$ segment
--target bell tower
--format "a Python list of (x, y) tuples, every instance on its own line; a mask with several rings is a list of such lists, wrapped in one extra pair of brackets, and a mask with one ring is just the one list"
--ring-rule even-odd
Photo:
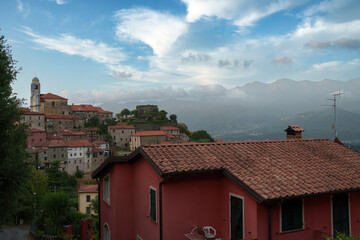
[(32, 80), (31, 87), (30, 108), (33, 113), (34, 112), (40, 112), (40, 83), (38, 78), (36, 77), (35, 76)]

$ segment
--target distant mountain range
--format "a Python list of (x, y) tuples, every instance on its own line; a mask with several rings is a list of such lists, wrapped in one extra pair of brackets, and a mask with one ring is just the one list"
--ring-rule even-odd
[(290, 124), (297, 124), (305, 129), (304, 138), (334, 138), (334, 132), (331, 128), (333, 121), (333, 110), (329, 105), (334, 103), (326, 99), (333, 98), (332, 93), (340, 90), (345, 93), (337, 100), (337, 123), (338, 137), (344, 141), (360, 144), (360, 78), (347, 81), (325, 80), (319, 82), (307, 81), (296, 81), (288, 79), (280, 79), (272, 83), (253, 82), (229, 90), (229, 92), (235, 91), (241, 93), (241, 97), (224, 96), (203, 98), (189, 101), (173, 99), (157, 102), (152, 101), (146, 102), (112, 103), (101, 104), (104, 109), (118, 113), (124, 108), (135, 109), (136, 105), (155, 104), (170, 114), (175, 113), (178, 117), (178, 121), (186, 123), (191, 131), (203, 129), (209, 132), (214, 138), (229, 141), (275, 139), (284, 139), (286, 134), (282, 131)]

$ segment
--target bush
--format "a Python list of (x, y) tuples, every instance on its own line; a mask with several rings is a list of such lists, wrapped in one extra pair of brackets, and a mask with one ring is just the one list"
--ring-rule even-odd
[(360, 240), (360, 238), (356, 236), (349, 236), (344, 233), (337, 233), (335, 235), (337, 236), (333, 237), (327, 237), (324, 239), (329, 240)]
[(78, 178), (82, 178), (84, 174), (82, 171), (78, 170), (77, 170), (75, 174), (75, 177)]

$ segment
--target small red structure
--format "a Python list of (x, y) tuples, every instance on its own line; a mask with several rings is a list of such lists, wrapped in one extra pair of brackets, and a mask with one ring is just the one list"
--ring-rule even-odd
[(89, 240), (93, 239), (93, 222), (91, 218), (80, 219), (80, 240)]
[[(299, 240), (318, 240), (324, 234), (330, 236), (336, 231), (360, 236), (360, 153), (347, 148), (327, 139), (296, 139), (272, 141), (197, 143), (142, 146), (127, 157), (110, 157), (93, 173), (92, 178), (99, 178), (100, 188), (100, 213), (101, 239), (171, 239), (220, 239)], [(216, 230), (216, 237), (207, 238), (205, 232), (213, 233), (210, 228), (204, 231), (204, 227), (210, 227)], [(197, 225), (202, 231), (192, 231)]]

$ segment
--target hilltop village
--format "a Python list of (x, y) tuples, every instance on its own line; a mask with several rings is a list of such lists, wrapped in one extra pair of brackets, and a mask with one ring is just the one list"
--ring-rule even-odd
[[(53, 161), (59, 161), (61, 170), (73, 176), (76, 172), (91, 173), (110, 155), (127, 155), (142, 145), (184, 143), (189, 141), (188, 135), (183, 132), (188, 132), (185, 124), (177, 124), (176, 115), (172, 114), (170, 120), (166, 117), (167, 113), (163, 110), (159, 111), (156, 105), (141, 105), (131, 112), (125, 108), (121, 114), (116, 114), (117, 119), (113, 117), (114, 113), (92, 105), (79, 104), (81, 105), (68, 104), (67, 98), (50, 93), (42, 94), (40, 90), (40, 80), (36, 77), (32, 79), (31, 87), (30, 108), (22, 108), (23, 114), (20, 123), (28, 124), (27, 152), (36, 163), (38, 168), (48, 168)], [(180, 128), (186, 131), (180, 132)]]

